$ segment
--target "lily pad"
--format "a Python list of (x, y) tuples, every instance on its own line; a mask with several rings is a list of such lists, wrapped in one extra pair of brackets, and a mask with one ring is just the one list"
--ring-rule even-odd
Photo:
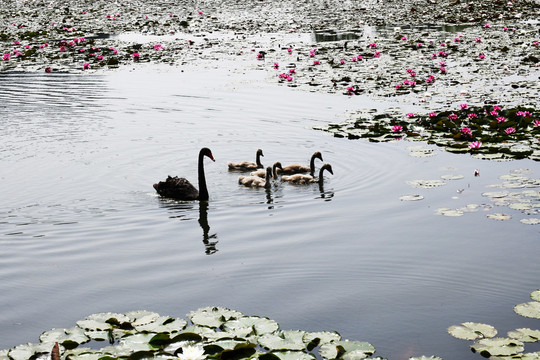
[(316, 359), (314, 355), (312, 354), (305, 353), (300, 351), (287, 351), (285, 352), (273, 352), (260, 356), (259, 359), (266, 360), (266, 359), (271, 360), (271, 359), (280, 360), (312, 360)]
[(520, 222), (524, 224), (531, 225), (536, 225), (540, 224), (540, 219), (536, 218), (527, 218), (525, 219), (521, 219)]
[(465, 322), (460, 325), (454, 325), (449, 327), (448, 330), (449, 334), (457, 338), (465, 340), (473, 340), (485, 338), (492, 338), (497, 334), (497, 330), (493, 326), (486, 324), (470, 322)]
[(456, 209), (442, 208), (440, 208), (436, 210), (436, 214), (445, 216), (454, 217), (460, 216), (464, 215), (464, 212), (460, 210)]
[(123, 314), (113, 313), (97, 313), (89, 316), (84, 320), (77, 321), (77, 325), (82, 328), (88, 330), (104, 330), (111, 329), (113, 323), (122, 323), (130, 321), (129, 317)]
[(160, 317), (157, 313), (144, 310), (139, 310), (141, 311), (137, 311), (129, 312), (125, 314), (129, 319), (129, 321), (133, 327), (145, 325), (149, 324), (153, 322)]
[(540, 289), (538, 290), (532, 291), (530, 295), (531, 299), (535, 300), (540, 302)]
[(471, 345), (471, 351), (476, 352), (485, 357), (496, 356), (509, 356), (514, 355), (520, 353), (524, 350), (524, 346), (523, 342), (517, 340), (505, 338), (494, 338), (490, 339), (484, 339), (478, 340), (475, 344)]
[(446, 175), (441, 175), (441, 178), (444, 180), (459, 180), (464, 178), (464, 176), (462, 175), (448, 174), (444, 174)]
[(514, 311), (518, 314), (525, 317), (534, 318), (540, 319), (540, 302), (538, 301), (533, 301), (531, 302), (530, 302), (519, 304), (514, 307)]
[(53, 344), (57, 342), (62, 345), (66, 348), (74, 348), (81, 344), (89, 341), (90, 339), (85, 333), (85, 331), (79, 327), (74, 327), (70, 329), (53, 329), (45, 332), (41, 334), (39, 339), (43, 343), (48, 343)]
[(511, 219), (511, 215), (509, 215), (501, 213), (497, 213), (493, 214), (488, 214), (487, 217), (491, 219), (496, 220), (502, 221)]
[(511, 338), (514, 339), (524, 342), (535, 342), (539, 340), (540, 338), (540, 330), (534, 330), (527, 328), (520, 328), (513, 331), (509, 331), (507, 335)]
[(370, 343), (366, 342), (350, 341), (346, 340), (344, 341), (337, 341), (325, 344), (320, 347), (319, 351), (320, 355), (328, 359), (335, 359), (339, 357), (343, 359), (351, 360), (360, 359), (364, 359), (372, 355), (375, 351), (375, 349)]
[(212, 327), (220, 327), (224, 323), (229, 320), (239, 318), (243, 316), (243, 314), (237, 311), (225, 308), (219, 307), (205, 307), (207, 308), (202, 308), (188, 314), (188, 316), (193, 323), (197, 325)]
[(407, 185), (408, 184), (415, 187), (424, 188), (428, 189), (442, 186), (447, 184), (444, 181), (440, 180), (410, 180), (412, 181), (407, 181)]
[(38, 354), (50, 353), (52, 349), (52, 344), (48, 343), (44, 344), (42, 343), (38, 344), (26, 343), (28, 344), (23, 344), (15, 347), (8, 351), (8, 357), (12, 360), (27, 360), (34, 357), (37, 353)]
[(305, 331), (281, 331), (276, 333), (266, 334), (262, 336), (258, 339), (259, 344), (271, 350), (303, 350), (306, 346), (304, 339)]
[(163, 316), (148, 324), (135, 326), (135, 329), (140, 332), (149, 332), (164, 333), (162, 332), (168, 333), (177, 332), (182, 330), (187, 326), (187, 321), (180, 319), (176, 319), (168, 317)]
[(274, 331), (278, 330), (279, 326), (278, 323), (273, 320), (269, 319), (265, 317), (249, 316), (245, 316), (238, 319), (232, 320), (227, 321), (222, 327), (227, 331), (232, 330), (236, 330), (242, 328), (247, 328), (252, 329), (255, 335), (262, 335), (274, 332)]

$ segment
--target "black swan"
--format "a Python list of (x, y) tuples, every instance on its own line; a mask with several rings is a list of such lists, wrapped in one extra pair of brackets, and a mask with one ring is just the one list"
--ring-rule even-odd
[(309, 167), (304, 165), (298, 164), (293, 164), (285, 166), (280, 172), (282, 174), (289, 175), (309, 172), (311, 176), (314, 176), (315, 170), (315, 159), (319, 159), (323, 162), (322, 154), (318, 151), (312, 154), (310, 161), (310, 165)]
[[(277, 169), (282, 169), (282, 166), (280, 162), (275, 162), (272, 167), (272, 175), (274, 179), (277, 179), (278, 177), (277, 173)], [(264, 178), (266, 175), (266, 170), (264, 169), (259, 169), (259, 170), (251, 172), (250, 175), (252, 176), (256, 176)]]
[(239, 184), (249, 187), (263, 187), (267, 188), (271, 186), (271, 182), (270, 180), (272, 177), (272, 169), (269, 165), (266, 169), (266, 171), (265, 178), (260, 177), (256, 176), (240, 176), (238, 179)]
[(261, 162), (260, 157), (265, 155), (263, 155), (263, 153), (262, 149), (258, 149), (256, 153), (256, 162), (254, 163), (255, 162), (244, 161), (235, 163), (231, 162), (228, 163), (229, 170), (239, 170), (243, 171), (256, 170), (264, 167)]
[(199, 153), (198, 162), (198, 175), (199, 191), (187, 180), (188, 179), (168, 176), (166, 180), (153, 185), (159, 195), (180, 200), (208, 200), (209, 196), (206, 183), (203, 162), (204, 156), (209, 157), (213, 162), (215, 160), (210, 149), (206, 148), (202, 148)]
[(318, 179), (310, 175), (300, 174), (288, 175), (282, 176), (281, 180), (294, 184), (300, 184), (300, 185), (318, 182), (321, 184), (324, 182), (323, 173), (325, 170), (333, 175), (333, 171), (330, 164), (324, 164), (320, 169)]

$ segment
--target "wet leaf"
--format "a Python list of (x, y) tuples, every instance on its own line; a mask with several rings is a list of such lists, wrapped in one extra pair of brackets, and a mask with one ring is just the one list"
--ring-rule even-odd
[[(282, 360), (312, 360), (316, 359), (314, 355), (305, 353), (300, 351), (288, 351), (284, 352), (273, 352), (269, 354), (274, 355), (277, 359)], [(261, 356), (260, 358), (264, 360)]]
[(239, 318), (244, 315), (237, 311), (219, 307), (205, 307), (207, 308), (202, 308), (188, 314), (188, 316), (193, 323), (197, 325), (212, 327), (218, 327), (227, 321), (233, 319)]
[(460, 216), (464, 215), (464, 212), (460, 210), (454, 209), (444, 208), (440, 208), (436, 210), (436, 214), (445, 216), (454, 217)]
[(478, 340), (475, 344), (471, 345), (472, 352), (477, 352), (481, 355), (485, 357), (494, 356), (508, 356), (518, 354), (524, 350), (524, 346), (522, 342), (517, 340), (505, 338), (494, 338), (490, 339), (484, 339)]
[(540, 319), (540, 302), (538, 301), (533, 301), (531, 302), (530, 302), (519, 304), (514, 307), (514, 311), (518, 314), (525, 317), (534, 318)]
[[(90, 340), (89, 336), (86, 336), (84, 330), (79, 327), (74, 327), (70, 329), (53, 329), (45, 332), (41, 334), (39, 338), (42, 343), (53, 343), (57, 342), (67, 348), (73, 348), (77, 346)], [(67, 345), (68, 341), (69, 342), (75, 343), (75, 346), (71, 345)]]
[(500, 213), (496, 213), (494, 214), (489, 214), (486, 216), (490, 219), (502, 221), (511, 219), (511, 216), (506, 214)]
[(446, 175), (441, 175), (441, 178), (444, 180), (459, 180), (464, 178), (464, 176), (462, 175), (448, 174), (444, 174)]
[(535, 300), (540, 302), (540, 289), (538, 290), (532, 291), (530, 295), (531, 299)]
[(320, 355), (328, 359), (334, 359), (340, 356), (343, 359), (353, 360), (354, 359), (364, 359), (371, 355), (375, 352), (375, 348), (370, 344), (366, 342), (362, 342), (343, 340), (345, 341), (337, 341), (325, 344), (320, 347), (319, 351)]
[(448, 330), (449, 334), (457, 338), (465, 340), (472, 340), (484, 338), (492, 338), (497, 334), (497, 330), (493, 326), (485, 324), (479, 323), (469, 322), (465, 322), (460, 325), (454, 325), (449, 327)]
[(521, 219), (520, 222), (524, 224), (531, 225), (536, 225), (540, 224), (540, 219), (538, 218), (528, 218), (526, 219)]
[(129, 322), (130, 318), (125, 315), (116, 313), (97, 313), (89, 316), (84, 320), (77, 321), (77, 325), (82, 328), (88, 330), (105, 330), (113, 328), (113, 323), (117, 324), (125, 322)]
[(175, 319), (168, 317), (160, 317), (148, 324), (135, 326), (135, 329), (140, 332), (146, 331), (147, 332), (154, 332), (158, 333), (163, 332), (171, 333), (174, 332), (178, 332), (184, 329), (187, 325), (187, 321), (180, 319)]
[(242, 328), (248, 328), (252, 329), (256, 335), (262, 335), (274, 332), (280, 327), (274, 320), (272, 320), (265, 317), (249, 316), (247, 317), (242, 317), (235, 320), (231, 320), (227, 321), (224, 325), (224, 329), (227, 331), (235, 331)]
[(527, 328), (520, 328), (513, 331), (509, 331), (508, 333), (508, 337), (514, 339), (524, 342), (535, 342), (539, 340), (540, 338), (540, 330), (534, 330)]
[(278, 332), (264, 335), (259, 337), (258, 341), (262, 346), (271, 350), (303, 350), (306, 346), (303, 339), (304, 339), (305, 331), (280, 331)]

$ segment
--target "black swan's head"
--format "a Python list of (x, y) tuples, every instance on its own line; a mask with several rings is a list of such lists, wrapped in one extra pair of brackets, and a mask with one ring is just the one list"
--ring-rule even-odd
[(215, 160), (210, 149), (205, 147), (206, 148), (202, 148), (200, 152), (201, 155), (209, 157), (211, 160), (215, 162)]
[(261, 156), (265, 156), (263, 155), (263, 151), (262, 149), (258, 149), (256, 153), (257, 158), (258, 157)]
[(330, 164), (327, 163), (322, 166), (320, 171), (322, 176), (323, 171), (325, 170), (329, 172), (329, 173), (333, 175), (333, 170)]
[(315, 152), (312, 156), (313, 159), (317, 158), (318, 159), (322, 161), (323, 161), (323, 158), (321, 152), (317, 151), (318, 152)]

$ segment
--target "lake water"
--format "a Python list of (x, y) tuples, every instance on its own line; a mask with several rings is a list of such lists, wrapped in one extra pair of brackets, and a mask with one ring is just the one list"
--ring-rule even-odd
[[(520, 219), (533, 216), (502, 206), (453, 218), (434, 214), (438, 208), (458, 208), (472, 203), (493, 205), (482, 193), (498, 190), (489, 186), (504, 182), (498, 178), (518, 169), (529, 169), (528, 177), (539, 178), (540, 166), (534, 161), (488, 162), (435, 149), (435, 157), (410, 157), (408, 147), (430, 145), (409, 142), (381, 143), (335, 138), (311, 127), (342, 120), (346, 110), (395, 106), (358, 97), (309, 93), (267, 83), (263, 71), (178, 69), (141, 65), (142, 70), (124, 70), (105, 75), (0, 73), (0, 184), (0, 349), (35, 341), (43, 330), (70, 327), (91, 313), (145, 309), (182, 318), (190, 311), (209, 305), (228, 307), (250, 315), (269, 316), (286, 329), (338, 331), (346, 339), (372, 342), (379, 356), (404, 360), (410, 356), (437, 355), (446, 359), (480, 359), (468, 349), (470, 343), (452, 338), (445, 329), (466, 321), (484, 322), (495, 326), (501, 335), (518, 327), (538, 327), (538, 321), (514, 314), (512, 306), (529, 300), (529, 293), (539, 287), (540, 227), (520, 223)], [(305, 162), (318, 149), (335, 172), (325, 177), (324, 188), (276, 183), (269, 191), (241, 187), (237, 182), (238, 173), (228, 172), (227, 161), (254, 160), (256, 148), (264, 149), (263, 164)], [(157, 197), (151, 184), (172, 175), (184, 176), (196, 183), (197, 152), (204, 145), (212, 149), (216, 162), (204, 161), (210, 197), (207, 208), (196, 202), (176, 202)], [(418, 179), (437, 179), (449, 173), (464, 175), (464, 179), (447, 181), (447, 185), (431, 189), (416, 189), (406, 182)], [(512, 214), (512, 220), (498, 221), (485, 217), (489, 213)], [(423, 194), (422, 201), (399, 201), (400, 195)]]

